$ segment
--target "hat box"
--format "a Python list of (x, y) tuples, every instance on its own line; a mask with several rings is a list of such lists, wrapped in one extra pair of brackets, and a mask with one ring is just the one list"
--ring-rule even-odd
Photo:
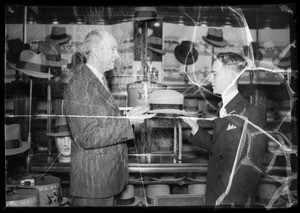
[(146, 190), (147, 202), (148, 204), (153, 205), (154, 203), (154, 197), (158, 195), (166, 195), (170, 194), (170, 189), (169, 185), (165, 184), (150, 184), (152, 185), (148, 185)]

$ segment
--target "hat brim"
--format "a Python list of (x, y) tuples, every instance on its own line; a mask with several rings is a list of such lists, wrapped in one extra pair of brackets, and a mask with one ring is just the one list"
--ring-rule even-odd
[(180, 116), (188, 116), (192, 115), (187, 112), (183, 110), (173, 109), (157, 109), (155, 110), (148, 110), (147, 113), (165, 114), (172, 114)]
[(71, 35), (67, 35), (67, 37), (63, 39), (57, 39), (59, 40), (51, 39), (51, 35), (47, 36), (46, 36), (45, 40), (46, 42), (58, 44), (62, 44), (71, 40)]
[(228, 42), (227, 40), (223, 39), (223, 41), (218, 41), (207, 39), (207, 37), (206, 36), (202, 36), (203, 39), (207, 42), (218, 47), (223, 47), (227, 46)]
[(15, 65), (9, 65), (10, 68), (17, 70), (29, 76), (35, 77), (38, 78), (50, 78), (54, 76), (51, 74), (39, 72), (25, 69), (20, 69), (15, 66)]
[(291, 67), (291, 61), (290, 60), (284, 61), (280, 61), (278, 62), (280, 63), (276, 64), (278, 61), (275, 59), (273, 59), (272, 62), (274, 65), (280, 68), (285, 69), (289, 67)]
[(24, 152), (28, 150), (31, 144), (27, 142), (22, 142), (21, 145), (21, 147), (14, 149), (5, 149), (5, 156), (9, 156), (19, 154)]
[(53, 133), (47, 133), (48, 136), (58, 137), (62, 137), (71, 136), (71, 133), (68, 131), (63, 131), (65, 132)]
[(182, 56), (179, 52), (180, 45), (176, 46), (174, 50), (174, 54), (176, 58), (180, 63), (188, 65), (195, 63), (198, 59), (198, 53), (196, 49), (195, 48), (191, 49), (193, 50), (193, 57), (190, 56), (186, 57)]

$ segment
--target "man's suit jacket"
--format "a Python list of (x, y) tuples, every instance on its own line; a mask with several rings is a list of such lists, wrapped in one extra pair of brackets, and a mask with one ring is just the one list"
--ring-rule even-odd
[[(200, 127), (198, 131), (190, 140), (191, 143), (209, 152), (209, 156), (207, 176), (207, 182), (205, 200), (206, 206), (215, 206), (217, 199), (226, 191), (238, 149), (239, 144), (241, 143), (240, 151), (238, 154), (238, 158), (230, 188), (221, 205), (233, 205), (237, 206), (246, 204), (249, 198), (253, 196), (259, 181), (261, 174), (258, 170), (262, 169), (266, 145), (264, 136), (260, 132), (249, 123), (243, 134), (243, 129), (245, 121), (239, 117), (229, 115), (225, 117), (216, 119), (214, 123), (213, 133), (212, 136)], [(251, 104), (238, 93), (225, 107), (228, 114), (231, 113), (236, 115), (245, 116), (249, 121), (261, 128), (264, 120), (258, 108)]]
[(67, 117), (69, 126), (74, 140), (71, 151), (70, 194), (73, 196), (89, 198), (103, 198), (115, 195), (123, 190), (124, 185), (128, 183), (128, 157), (126, 141), (133, 138), (133, 131), (130, 122), (126, 117), (122, 117), (118, 108), (114, 103), (113, 97), (105, 88), (91, 70), (85, 64), (68, 83), (64, 95), (64, 112)]

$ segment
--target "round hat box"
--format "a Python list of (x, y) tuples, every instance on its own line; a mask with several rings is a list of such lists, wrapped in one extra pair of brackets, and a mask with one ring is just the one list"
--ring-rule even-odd
[(127, 84), (128, 100), (128, 107), (144, 106), (148, 106), (149, 104), (149, 97), (152, 92), (157, 90), (166, 89), (167, 87), (168, 86), (160, 83), (144, 81), (138, 81), (136, 82), (135, 82)]
[(128, 184), (121, 193), (118, 199), (117, 200), (117, 204), (120, 205), (130, 205), (134, 203), (135, 201), (135, 197), (134, 186), (129, 184)]
[(154, 203), (154, 196), (161, 195), (166, 195), (170, 194), (170, 189), (169, 185), (165, 184), (152, 184), (147, 186), (146, 194), (147, 196), (147, 203), (151, 205), (155, 204)]
[(206, 176), (198, 175), (192, 175), (186, 178), (189, 180), (191, 180), (195, 182), (196, 183), (189, 184), (188, 187), (188, 194), (192, 194), (205, 196), (206, 190), (206, 186), (207, 178)]
[(25, 178), (20, 179), (23, 180), (33, 178), (35, 181), (35, 185), (31, 187), (38, 189), (39, 193), (39, 206), (44, 206), (48, 207), (55, 206), (60, 206), (62, 198), (61, 193), (62, 193), (60, 187), (60, 178), (51, 175), (35, 174), (34, 175), (30, 175), (25, 177)]
[(33, 188), (20, 188), (6, 192), (6, 206), (9, 207), (32, 207), (39, 206), (39, 192), (37, 189)]

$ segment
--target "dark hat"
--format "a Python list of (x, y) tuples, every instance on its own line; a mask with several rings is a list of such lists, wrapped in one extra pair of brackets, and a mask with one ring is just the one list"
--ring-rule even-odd
[(18, 38), (16, 39), (9, 40), (7, 41), (8, 51), (6, 56), (6, 60), (10, 63), (16, 64), (19, 60), (20, 55), (23, 50), (24, 50), (24, 46), (25, 46), (23, 42)]
[[(259, 44), (256, 42), (252, 42), (251, 41), (251, 46), (246, 45), (248, 46), (244, 46), (244, 54), (248, 57), (250, 57), (251, 53), (252, 51), (253, 52), (254, 60), (261, 60), (263, 59), (263, 55), (259, 50)], [(252, 45), (252, 50), (251, 52), (251, 47)]]
[(52, 74), (48, 74), (46, 64), (46, 59), (44, 53), (40, 53), (38, 54), (30, 50), (23, 50), (20, 55), (20, 57), (19, 61), (16, 65), (12, 65), (10, 66), (11, 68), (19, 71), (27, 75), (38, 78), (49, 78), (54, 76)]
[(45, 39), (46, 42), (59, 44), (59, 45), (69, 41), (70, 39), (71, 41), (71, 35), (66, 34), (66, 29), (65, 27), (53, 26), (51, 30), (51, 35), (47, 36)]
[(71, 134), (67, 121), (66, 117), (63, 116), (61, 117), (56, 118), (55, 126), (55, 130), (54, 133), (47, 133), (48, 136), (59, 137), (61, 137), (70, 136)]
[(210, 28), (208, 28), (207, 36), (202, 36), (203, 39), (207, 42), (218, 47), (225, 47), (227, 45), (228, 41), (223, 38), (223, 33), (222, 29)]
[(194, 47), (194, 43), (190, 41), (182, 41), (181, 44), (175, 47), (174, 52), (176, 58), (180, 63), (188, 65), (192, 64), (196, 62), (198, 58), (198, 53), (196, 49)]
[(30, 145), (30, 143), (28, 142), (22, 142), (21, 139), (21, 135), (20, 124), (14, 124), (6, 125), (5, 123), (5, 156), (7, 156), (19, 154), (24, 152), (29, 149)]

